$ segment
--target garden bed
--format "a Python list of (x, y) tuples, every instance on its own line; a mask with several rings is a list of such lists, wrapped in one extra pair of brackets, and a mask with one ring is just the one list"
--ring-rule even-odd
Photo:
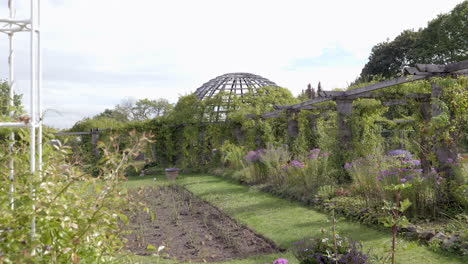
[[(221, 261), (246, 257), (254, 255), (273, 253), (281, 251), (273, 242), (257, 234), (248, 228), (239, 224), (218, 209), (199, 199), (182, 187), (175, 185), (140, 189), (131, 191), (130, 196), (132, 200), (145, 203), (150, 213), (146, 210), (134, 210), (129, 213), (129, 224), (128, 229), (132, 231), (127, 237), (128, 241), (126, 245), (126, 249), (138, 255), (147, 255), (158, 254), (167, 258), (174, 258), (180, 261), (205, 262)], [(156, 250), (163, 245), (164, 249), (159, 252)]]
[[(434, 248), (438, 247), (440, 250), (447, 251), (464, 256), (468, 255), (468, 243), (465, 238), (466, 236), (466, 228), (463, 228), (467, 220), (465, 214), (460, 214), (458, 219), (455, 218), (450, 221), (446, 219), (433, 220), (432, 222), (426, 221), (420, 221), (418, 224), (412, 223), (407, 227), (399, 228), (399, 235), (409, 240), (415, 240), (427, 245), (429, 244)], [(329, 213), (333, 210), (336, 213), (350, 220), (356, 221), (371, 227), (380, 229), (384, 228), (379, 219), (385, 216), (384, 211), (379, 211), (374, 208), (369, 208), (365, 206), (365, 202), (356, 197), (351, 197), (343, 196), (330, 199), (325, 199), (303, 196), (299, 196), (285, 188), (280, 188), (270, 185), (260, 185), (256, 187), (261, 191), (269, 193), (275, 196), (290, 200), (294, 200), (310, 206), (323, 212)]]

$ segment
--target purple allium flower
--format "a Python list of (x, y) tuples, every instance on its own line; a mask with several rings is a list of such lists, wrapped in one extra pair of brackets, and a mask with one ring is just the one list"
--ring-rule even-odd
[(316, 148), (309, 151), (312, 153), (316, 152), (320, 152), (320, 149)]
[(288, 165), (282, 165), (281, 167), (283, 171), (287, 171), (289, 167)]
[(431, 170), (432, 173), (437, 173), (437, 170), (436, 169), (432, 167)]
[(304, 168), (304, 164), (298, 160), (294, 160), (290, 162), (290, 166), (301, 168)]
[(251, 161), (254, 159), (252, 158), (256, 156), (256, 151), (249, 151), (245, 157), (244, 158), (249, 161)]
[(263, 151), (264, 150), (258, 150), (256, 151), (249, 151), (245, 157), (244, 157), (247, 161), (251, 162), (255, 162), (260, 160), (260, 157)]
[(352, 167), (352, 163), (345, 163), (344, 168), (347, 169), (351, 168)]
[(318, 155), (316, 154), (312, 154), (308, 155), (309, 160), (310, 159), (314, 159), (318, 157)]
[(389, 174), (389, 171), (388, 170), (384, 170), (379, 172), (377, 173), (384, 176), (385, 176)]
[(454, 162), (454, 160), (450, 158), (448, 158), (447, 161), (447, 163), (451, 163), (450, 164)]
[(400, 182), (406, 182), (408, 180), (406, 178), (402, 178), (401, 177)]
[(379, 176), (378, 176), (375, 178), (379, 181), (382, 181), (383, 179), (383, 177)]
[(412, 175), (407, 175), (405, 178), (408, 180), (412, 180), (414, 176)]
[(384, 171), (377, 172), (383, 176), (387, 176), (396, 174), (398, 172), (388, 170), (384, 170)]
[(397, 149), (396, 150), (392, 150), (386, 153), (388, 154), (385, 155), (389, 156), (393, 156), (402, 157), (406, 159), (411, 159), (412, 156), (410, 152), (405, 150)]
[(420, 160), (408, 160), (407, 163), (409, 163), (415, 166), (420, 166), (421, 164)]
[(300, 244), (304, 244), (304, 241), (297, 241), (299, 242), (294, 242), (291, 244), (295, 245)]
[(288, 264), (288, 260), (283, 258), (280, 258), (276, 260), (272, 263), (275, 264)]
[(319, 155), (323, 157), (327, 157), (331, 154), (327, 152), (323, 153)]

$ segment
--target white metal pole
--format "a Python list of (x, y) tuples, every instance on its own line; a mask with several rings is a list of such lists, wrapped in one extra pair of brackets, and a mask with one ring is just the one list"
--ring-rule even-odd
[(42, 177), (42, 124), (43, 120), (42, 105), (42, 61), (41, 38), (41, 2), (42, 1), (38, 0), (37, 11), (37, 23), (38, 27), (36, 35), (37, 37), (37, 72), (38, 76), (37, 76), (38, 108), (38, 137), (37, 141), (38, 157), (38, 166), (39, 176)]
[[(30, 171), (33, 178), (35, 178), (36, 166), (36, 157), (35, 140), (36, 136), (35, 131), (37, 119), (36, 116), (36, 101), (37, 99), (36, 92), (36, 41), (35, 36), (36, 32), (36, 19), (35, 15), (36, 9), (36, 0), (31, 0), (31, 32), (30, 36), (31, 62), (30, 60), (31, 66), (31, 103), (30, 107), (31, 111), (30, 141)], [(33, 241), (35, 237), (36, 229), (36, 224), (34, 212), (35, 210), (35, 190), (33, 185), (31, 185), (31, 194), (33, 202), (32, 208), (33, 212), (31, 223), (31, 241)], [(31, 255), (35, 255), (35, 250), (33, 250)]]
[[(11, 33), (8, 35), (9, 39), (9, 55), (8, 59), (9, 67), (9, 98), (8, 105), (10, 108), (9, 116), (12, 118), (14, 115), (13, 107), (14, 105), (14, 96), (15, 82), (14, 61), (15, 57), (14, 50), (14, 41), (13, 39), (14, 33)], [(12, 156), (13, 155), (14, 147), (15, 133), (12, 131), (9, 138), (10, 140), (8, 152), (11, 157), (9, 164), (9, 169), (10, 191), (10, 205), (12, 210), (14, 210), (14, 190), (15, 192), (14, 183), (14, 160)], [(14, 18), (14, 11), (13, 0), (8, 0), (9, 12), (9, 18), (12, 19)], [(10, 24), (10, 28), (12, 28), (12, 24)]]

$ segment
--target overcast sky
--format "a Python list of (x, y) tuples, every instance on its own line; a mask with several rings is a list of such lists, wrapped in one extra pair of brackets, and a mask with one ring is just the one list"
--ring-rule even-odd
[[(59, 129), (71, 127), (76, 121), (92, 116), (114, 106), (126, 97), (155, 99), (164, 98), (175, 103), (178, 97), (193, 92), (205, 82), (219, 75), (230, 72), (249, 72), (263, 76), (290, 90), (296, 95), (310, 83), (314, 86), (321, 80), (323, 89), (344, 88), (358, 76), (369, 55), (372, 46), (388, 38), (392, 39), (405, 29), (417, 29), (425, 26), (440, 13), (446, 13), (463, 0), (329, 0), (325, 1), (273, 0), (211, 0), (42, 0), (43, 76), (43, 96), (44, 108), (59, 111), (61, 115), (50, 112), (45, 115), (45, 123)], [(18, 93), (28, 92), (28, 40), (26, 32), (16, 37), (17, 55)], [(0, 80), (8, 76), (7, 65), (8, 43), (6, 35), (0, 35)], [(27, 18), (30, 0), (16, 0), (17, 18)], [(8, 16), (7, 0), (0, 0), (0, 17)], [(24, 95), (25, 103), (29, 96)]]

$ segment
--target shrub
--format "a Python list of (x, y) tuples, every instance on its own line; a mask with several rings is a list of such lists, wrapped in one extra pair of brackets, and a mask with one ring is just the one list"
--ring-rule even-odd
[(334, 177), (336, 170), (332, 168), (328, 159), (330, 153), (323, 153), (318, 149), (314, 149), (297, 157), (296, 159), (292, 160), (292, 154), (288, 151), (286, 146), (276, 147), (270, 146), (267, 148), (248, 152), (244, 159), (244, 168), (241, 172), (242, 177), (236, 176), (242, 180), (251, 183), (265, 183), (277, 186), (285, 186), (290, 189), (296, 189), (298, 196), (302, 196), (306, 195), (311, 196), (316, 193), (321, 186), (328, 185), (334, 185), (336, 181)]
[[(123, 241), (120, 236), (121, 232), (120, 227), (127, 219), (122, 213), (126, 205), (125, 192), (121, 185), (126, 164), (130, 156), (137, 153), (142, 141), (134, 138), (132, 149), (119, 150), (113, 143), (106, 147), (101, 143), (103, 154), (100, 164), (100, 174), (97, 178), (82, 173), (78, 166), (67, 164), (68, 153), (65, 147), (44, 145), (44, 163), (42, 172), (33, 174), (29, 173), (28, 150), (28, 144), (24, 138), (16, 143), (14, 155), (6, 155), (2, 152), (4, 148), (0, 148), (0, 211), (0, 263), (103, 263), (116, 262), (115, 252), (123, 247)], [(6, 164), (13, 157), (15, 161), (15, 171), (14, 192), (10, 192), (10, 183)], [(33, 234), (31, 223), (35, 221), (35, 231)], [(10, 198), (14, 199), (12, 204)]]
[(232, 169), (239, 169), (243, 168), (244, 149), (242, 146), (238, 146), (229, 142), (230, 141), (227, 141), (221, 146), (220, 150), (222, 154), (222, 159), (224, 166), (225, 166)]
[(308, 194), (316, 194), (321, 186), (329, 185), (333, 185), (336, 183), (335, 174), (336, 170), (333, 169), (328, 159), (330, 153), (321, 153), (321, 149), (313, 149), (299, 158), (301, 160), (294, 160), (283, 167), (287, 175), (287, 184), (290, 185), (301, 186), (303, 190), (303, 195)]
[(337, 263), (344, 264), (363, 264), (368, 263), (368, 257), (362, 251), (362, 244), (350, 240), (346, 238), (342, 238), (337, 235), (336, 260), (335, 257), (335, 247), (333, 239), (328, 237), (305, 239), (301, 241), (293, 243), (291, 250), (294, 256), (299, 260), (300, 264), (333, 264)]
[(404, 150), (395, 150), (387, 153), (387, 155), (370, 155), (345, 164), (345, 167), (351, 176), (353, 181), (354, 193), (362, 197), (366, 202), (367, 206), (372, 207), (381, 207), (383, 204), (383, 200), (394, 200), (394, 194), (390, 191), (385, 189), (386, 186), (395, 185), (403, 183), (411, 183), (411, 188), (404, 189), (401, 194), (403, 199), (409, 199), (412, 205), (407, 213), (414, 216), (418, 214), (421, 216), (433, 214), (436, 203), (436, 193), (439, 186), (444, 183), (444, 180), (433, 168), (431, 173), (424, 175), (420, 166), (420, 161), (412, 159), (412, 154)]
[(319, 186), (316, 196), (319, 198), (326, 200), (330, 199), (334, 197), (335, 197), (336, 191), (335, 187), (331, 185), (325, 185), (320, 187)]

